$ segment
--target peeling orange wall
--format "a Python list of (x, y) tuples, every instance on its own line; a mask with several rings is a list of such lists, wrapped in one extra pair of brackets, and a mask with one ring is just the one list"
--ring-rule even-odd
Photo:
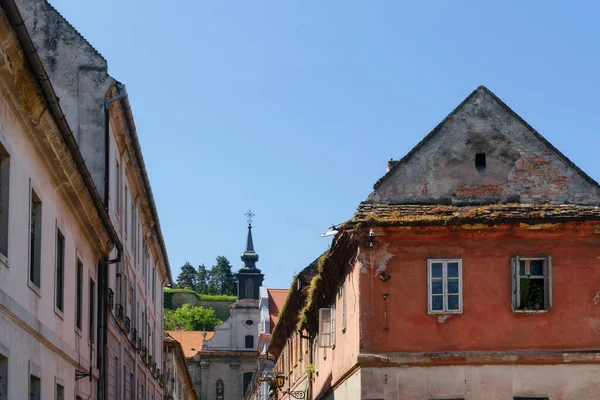
[[(376, 235), (375, 251), (363, 250), (363, 267), (360, 275), (361, 303), (361, 353), (378, 352), (408, 352), (536, 349), (595, 349), (600, 347), (600, 235), (594, 234), (593, 223), (554, 226), (549, 230), (514, 225), (494, 228), (461, 230), (456, 228), (431, 228), (431, 233), (426, 230), (389, 229)], [(511, 311), (511, 256), (523, 257), (552, 256), (553, 294), (553, 307), (546, 313), (534, 315), (517, 314)], [(461, 258), (463, 267), (463, 314), (442, 317), (427, 314), (427, 261), (431, 258)], [(376, 268), (380, 268), (379, 258), (388, 257), (384, 271), (392, 276), (386, 283), (381, 280)], [(384, 300), (381, 296), (387, 292), (387, 320), (384, 314)], [(567, 230), (579, 231), (568, 235)]]

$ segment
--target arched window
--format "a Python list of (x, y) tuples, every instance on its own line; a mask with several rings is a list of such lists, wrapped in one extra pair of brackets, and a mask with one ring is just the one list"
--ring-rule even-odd
[(224, 400), (224, 385), (223, 380), (219, 379), (216, 383), (216, 400)]
[(253, 375), (253, 373), (252, 372), (248, 372), (243, 374), (243, 391), (242, 396), (246, 396), (245, 395), (252, 381)]
[(246, 335), (245, 338), (245, 348), (248, 349), (254, 349), (254, 336), (252, 335)]
[(254, 298), (254, 283), (251, 279), (247, 279), (245, 283), (245, 297), (248, 298)]

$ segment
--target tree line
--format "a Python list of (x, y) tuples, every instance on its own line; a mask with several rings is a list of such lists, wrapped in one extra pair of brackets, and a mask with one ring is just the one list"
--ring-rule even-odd
[(202, 294), (217, 295), (237, 295), (237, 283), (234, 275), (232, 272), (232, 267), (228, 259), (223, 256), (216, 257), (216, 264), (209, 269), (203, 264), (199, 265), (197, 269), (191, 264), (187, 262), (182, 266), (181, 271), (176, 280), (175, 288), (190, 289)]

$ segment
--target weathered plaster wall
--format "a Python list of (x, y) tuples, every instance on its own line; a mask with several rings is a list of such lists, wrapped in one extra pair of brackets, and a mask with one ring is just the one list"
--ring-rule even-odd
[[(462, 204), (502, 202), (600, 204), (600, 191), (598, 186), (588, 181), (501, 104), (485, 88), (479, 88), (469, 100), (464, 104), (432, 135), (409, 157), (395, 169), (369, 197), (367, 201), (382, 203), (445, 203)], [(486, 152), (486, 168), (476, 168), (474, 161), (476, 152)]]
[(600, 398), (600, 365), (558, 365), (536, 366), (464, 366), (419, 368), (362, 368), (361, 373), (361, 396), (339, 397), (345, 399), (389, 399), (418, 400), (463, 398), (467, 400), (504, 400), (511, 399), (515, 396), (543, 396), (553, 400), (588, 400)]
[[(237, 302), (232, 305), (230, 318), (226, 320), (223, 324), (216, 326), (214, 330), (214, 336), (205, 342), (202, 347), (205, 350), (229, 350), (240, 351), (249, 350), (245, 348), (245, 335), (252, 335), (254, 338), (254, 347), (252, 351), (256, 352), (256, 347), (258, 343), (258, 328), (260, 320), (260, 312), (258, 306), (258, 300), (245, 299)], [(246, 324), (246, 321), (253, 321), (251, 325)]]
[(243, 398), (243, 374), (251, 372), (254, 373), (256, 366), (256, 357), (203, 357), (200, 362), (192, 361), (189, 363), (195, 365), (195, 377), (200, 376), (200, 379), (195, 381), (196, 389), (201, 395), (201, 400), (216, 400), (216, 382), (221, 379), (224, 384), (224, 400), (238, 400)]
[(17, 0), (16, 2), (57, 95), (70, 127), (77, 141), (100, 195), (104, 197), (104, 159), (105, 155), (104, 134), (104, 98), (108, 88), (116, 81), (108, 75), (106, 61), (95, 48), (81, 36), (79, 32), (46, 1), (30, 0)]
[(324, 398), (324, 400), (338, 400), (342, 399), (347, 400), (357, 400), (361, 399), (361, 370), (359, 369), (345, 379), (340, 385), (336, 387), (334, 391)]
[(361, 263), (355, 262), (347, 275), (345, 280), (347, 324), (344, 330), (342, 324), (342, 315), (343, 303), (340, 290), (336, 296), (335, 339), (336, 346), (332, 348), (316, 348), (314, 364), (318, 372), (315, 377), (313, 391), (315, 395), (324, 393), (339, 382), (343, 375), (353, 367), (357, 362), (361, 335), (360, 322), (359, 300), (364, 296), (361, 281)]
[[(386, 283), (381, 280), (378, 273), (366, 265), (361, 276), (361, 352), (421, 352), (475, 350), (548, 349), (597, 349), (600, 341), (600, 235), (594, 233), (595, 222), (585, 224), (559, 225), (542, 229), (529, 229), (536, 226), (512, 226), (470, 229), (448, 227), (412, 229), (390, 228), (387, 235), (377, 236), (376, 249), (381, 248), (394, 255), (384, 266), (384, 271), (392, 276)], [(534, 315), (513, 313), (511, 309), (511, 256), (523, 257), (552, 256), (552, 282), (553, 306), (548, 312)], [(427, 315), (427, 260), (433, 258), (462, 258), (463, 314), (449, 316)], [(386, 254), (366, 251), (363, 261), (375, 265)], [(384, 303), (383, 294), (389, 294)]]

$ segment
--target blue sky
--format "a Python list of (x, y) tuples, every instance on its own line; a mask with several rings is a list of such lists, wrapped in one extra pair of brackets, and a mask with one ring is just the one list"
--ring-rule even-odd
[(375, 181), (385, 173), (386, 160), (400, 158), (480, 84), (490, 89), (592, 177), (600, 180), (598, 159), (600, 95), (600, 26), (597, 22), (600, 3), (528, 2), (514, 1), (492, 2), (304, 1), (179, 1), (170, 3), (146, 0), (116, 1), (50, 0), (54, 6), (106, 57), (111, 75), (127, 85), (139, 135), (158, 208), (174, 278), (183, 262), (212, 265), (217, 255), (225, 255), (238, 270), (246, 236), (245, 212), (250, 208), (255, 212), (254, 241), (267, 287), (288, 287), (292, 277), (328, 247), (331, 240), (318, 237), (331, 225), (351, 217), (359, 202), (368, 196)]

